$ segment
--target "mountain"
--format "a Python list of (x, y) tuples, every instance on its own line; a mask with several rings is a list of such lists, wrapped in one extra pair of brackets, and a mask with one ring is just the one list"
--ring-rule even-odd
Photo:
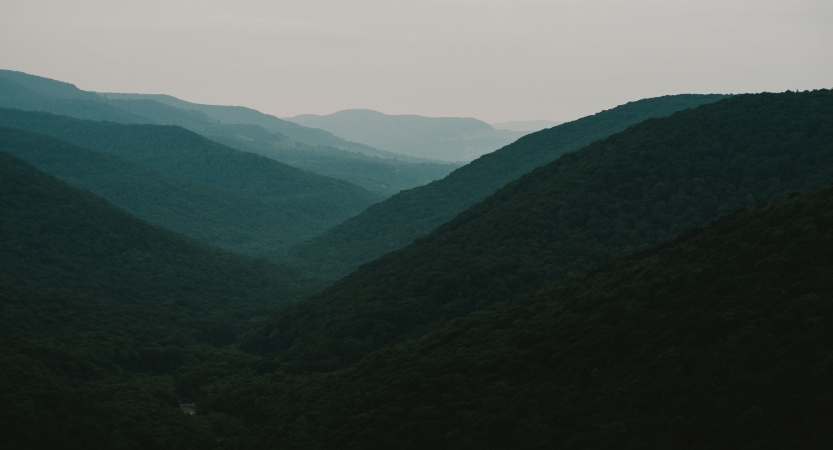
[(162, 95), (118, 94), (99, 94), (83, 91), (71, 84), (14, 71), (0, 70), (0, 107), (47, 112), (76, 118), (132, 124), (178, 125), (239, 150), (257, 153), (311, 172), (348, 181), (388, 197), (402, 189), (419, 186), (446, 175), (458, 166), (411, 158), (343, 140), (325, 131), (308, 128), (245, 108), (195, 104)]
[(813, 189), (833, 181), (833, 92), (825, 90), (801, 93), (741, 95), (673, 114), (669, 117), (648, 120), (534, 170), (414, 243), (365, 265), (321, 292), (280, 311), (245, 345), (249, 350), (276, 355), (276, 368), (286, 372), (329, 371), (341, 368), (388, 344), (425, 334), (449, 321), (496, 305), (520, 301), (546, 284), (581, 273), (631, 253), (666, 242), (720, 216), (797, 191)]
[(515, 121), (496, 123), (490, 125), (497, 130), (504, 130), (522, 132), (534, 132), (559, 125), (564, 122), (559, 122), (544, 120), (534, 120), (530, 121)]
[(413, 115), (388, 115), (372, 110), (351, 109), (337, 112), (329, 115), (302, 115), (285, 119), (309, 127), (320, 128), (346, 139), (397, 153), (416, 157), (455, 162), (468, 162), (509, 144), (526, 133), (520, 132), (495, 130), (491, 125), (473, 118), (442, 117), (438, 118)]
[(280, 208), (291, 216), (299, 216), (299, 225), (318, 223), (306, 233), (313, 234), (335, 225), (379, 200), (379, 196), (344, 181), (318, 176), (258, 155), (229, 148), (180, 127), (149, 125), (129, 125), (81, 120), (41, 113), (0, 110), (0, 125), (25, 129), (51, 135), (80, 146), (114, 155), (162, 174), (211, 186), (235, 194), (262, 200)]
[(5, 153), (0, 153), (0, 316), (0, 430), (5, 448), (157, 448), (162, 447), (203, 448), (216, 445), (211, 419), (193, 419), (182, 414), (171, 377), (191, 361), (206, 359), (206, 355), (219, 354), (265, 315), (319, 288), (322, 283), (300, 277), (294, 270), (222, 251), (143, 222), (88, 192), (70, 186)]
[(649, 118), (667, 116), (677, 111), (716, 101), (726, 97), (721, 95), (676, 95), (636, 101), (521, 138), (517, 142), (482, 157), (455, 171), (445, 178), (421, 187), (405, 191), (371, 207), (357, 216), (315, 238), (292, 249), (292, 254), (299, 259), (309, 272), (330, 278), (337, 278), (352, 272), (362, 264), (402, 247), (431, 231), (487, 197), (505, 185), (537, 167), (557, 159), (563, 154), (574, 151), (597, 140), (602, 139)]
[(98, 93), (109, 103), (117, 105), (121, 109), (129, 110), (133, 108), (145, 109), (145, 116), (154, 116), (155, 114), (146, 110), (147, 106), (154, 103), (160, 103), (181, 111), (196, 111), (209, 118), (216, 123), (258, 126), (268, 131), (282, 135), (293, 141), (314, 146), (326, 146), (383, 158), (405, 157), (340, 138), (325, 130), (298, 125), (297, 123), (285, 120), (248, 108), (237, 106), (227, 106), (200, 104), (185, 101), (168, 95), (150, 94), (108, 93)]
[[(0, 127), (0, 146), (3, 150), (72, 185), (95, 193), (117, 206), (146, 221), (214, 245), (249, 255), (277, 260), (282, 259), (290, 246), (316, 231), (324, 229), (326, 224), (299, 211), (275, 205), (265, 200), (238, 194), (199, 182), (162, 174), (115, 156), (77, 146), (46, 135), (14, 129)], [(0, 117), (9, 112), (13, 114), (22, 112), (0, 109)]]
[[(739, 211), (666, 244), (630, 256), (582, 276), (563, 281), (521, 304), (453, 321), (432, 334), (374, 352), (352, 367), (326, 376), (282, 377), (263, 372), (229, 377), (214, 384), (210, 403), (215, 411), (234, 411), (250, 425), (248, 448), (563, 448), (567, 449), (678, 448), (831, 448), (833, 389), (833, 184), (817, 191), (793, 195), (752, 211)], [(818, 124), (829, 133), (830, 120)]]

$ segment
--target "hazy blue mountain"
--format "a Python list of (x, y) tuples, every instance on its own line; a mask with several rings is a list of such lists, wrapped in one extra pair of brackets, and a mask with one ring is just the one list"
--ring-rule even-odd
[(317, 174), (345, 180), (385, 196), (441, 178), (459, 166), (427, 161), (383, 151), (341, 139), (323, 130), (308, 128), (245, 108), (194, 104), (163, 95), (113, 94), (99, 94), (83, 91), (71, 84), (14, 71), (0, 71), (0, 107), (49, 112), (77, 118), (124, 123), (178, 125), (240, 150), (256, 153)]
[[(313, 146), (326, 146), (383, 158), (391, 158), (408, 159), (407, 155), (401, 155), (381, 150), (365, 145), (343, 139), (327, 131), (313, 127), (302, 126), (290, 121), (281, 119), (246, 107), (199, 104), (185, 101), (169, 95), (151, 94), (109, 93), (99, 93), (98, 95), (108, 100), (149, 100), (161, 103), (181, 110), (192, 111), (197, 111), (212, 119), (216, 123), (247, 125), (255, 125), (288, 138), (295, 142), (301, 143)], [(128, 105), (125, 109), (132, 107)]]
[(561, 156), (652, 117), (664, 117), (680, 110), (716, 101), (726, 96), (719, 95), (676, 95), (640, 100), (526, 136), (506, 147), (482, 157), (455, 171), (445, 178), (422, 187), (404, 191), (389, 199), (373, 206), (357, 216), (317, 237), (294, 248), (292, 254), (305, 262), (307, 270), (325, 277), (336, 278), (346, 275), (365, 263), (406, 245), (416, 239), (427, 234), (471, 206), (489, 196), (509, 182), (519, 178), (526, 173)]
[(397, 153), (416, 157), (447, 161), (457, 161), (468, 162), (511, 143), (526, 133), (521, 132), (496, 130), (488, 123), (472, 118), (442, 117), (426, 117), (414, 115), (389, 115), (370, 110), (352, 109), (337, 112), (329, 115), (302, 115), (285, 119), (305, 126), (320, 128), (346, 139)]
[(40, 113), (28, 113), (4, 109), (0, 115), (0, 125), (22, 128), (55, 136), (77, 145), (115, 155), (160, 173), (205, 184), (240, 195), (264, 200), (291, 213), (314, 219), (320, 223), (318, 229), (330, 227), (354, 215), (381, 198), (377, 195), (347, 182), (312, 174), (259, 155), (230, 148), (180, 127), (152, 125), (132, 125), (87, 121)]
[(511, 121), (491, 124), (495, 129), (530, 133), (553, 127), (564, 122), (559, 122), (544, 120), (532, 120), (530, 121)]
[[(34, 111), (42, 111), (84, 119), (108, 121), (120, 123), (153, 123), (152, 120), (124, 111), (96, 100), (91, 100), (85, 96), (85, 92), (79, 90), (72, 85), (42, 78), (10, 71), (0, 71), (0, 107)], [(27, 87), (14, 80), (28, 80)], [(40, 89), (40, 91), (31, 90), (32, 87)], [(61, 96), (51, 94), (57, 91)]]
[[(325, 230), (328, 224), (299, 210), (275, 205), (266, 200), (242, 195), (200, 182), (162, 174), (113, 155), (77, 146), (50, 136), (27, 131), (0, 127), (0, 146), (3, 150), (72, 185), (90, 191), (143, 220), (223, 248), (258, 257), (281, 259), (290, 246)], [(9, 110), (0, 110), (0, 123), (6, 123)]]

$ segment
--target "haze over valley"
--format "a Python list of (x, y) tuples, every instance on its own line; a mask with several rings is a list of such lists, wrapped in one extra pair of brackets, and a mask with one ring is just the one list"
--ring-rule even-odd
[(833, 5), (822, 1), (702, 2), (485, 2), (290, 2), (22, 2), (13, 0), (0, 7), (0, 444), (5, 449), (270, 449), (833, 448), (833, 59)]

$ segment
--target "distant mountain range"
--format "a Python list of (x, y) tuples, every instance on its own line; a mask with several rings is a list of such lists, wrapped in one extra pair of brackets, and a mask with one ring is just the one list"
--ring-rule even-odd
[(145, 220), (203, 241), (251, 255), (276, 259), (282, 258), (290, 246), (316, 235), (358, 213), (382, 197), (347, 182), (310, 173), (258, 155), (229, 148), (182, 128), (156, 125), (130, 125), (82, 120), (44, 113), (0, 108), (0, 128), (0, 135), (0, 148), (71, 184), (91, 191)]
[(414, 115), (389, 115), (370, 110), (353, 109), (340, 111), (329, 115), (301, 115), (284, 119), (306, 126), (323, 129), (343, 138), (393, 152), (415, 157), (454, 162), (468, 162), (511, 143), (528, 132), (522, 131), (497, 130), (487, 123), (473, 118), (441, 117), (426, 117)]
[(385, 196), (392, 195), (400, 190), (422, 185), (446, 175), (459, 166), (410, 157), (380, 150), (339, 138), (324, 130), (305, 127), (243, 107), (203, 105), (186, 102), (166, 95), (118, 94), (100, 94), (80, 90), (71, 84), (14, 71), (0, 70), (0, 107), (48, 112), (77, 118), (131, 124), (177, 125), (240, 150), (257, 153), (275, 160), (318, 174), (348, 181)]

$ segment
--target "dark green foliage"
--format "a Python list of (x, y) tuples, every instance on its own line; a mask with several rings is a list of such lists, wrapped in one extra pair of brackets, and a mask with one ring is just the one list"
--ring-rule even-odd
[[(282, 258), (289, 246), (314, 233), (325, 229), (326, 223), (309, 217), (298, 211), (287, 210), (263, 200), (237, 194), (195, 181), (167, 176), (109, 154), (82, 148), (57, 139), (37, 133), (0, 127), (0, 148), (73, 185), (93, 192), (142, 219), (209, 243), (251, 255), (276, 259)], [(14, 111), (0, 110), (0, 123), (5, 112), (13, 115)]]
[(216, 443), (223, 417), (185, 418), (178, 406), (171, 376), (189, 361), (223, 357), (214, 348), (232, 343), (259, 318), (320, 287), (320, 282), (300, 278), (293, 270), (221, 251), (141, 221), (91, 194), (69, 186), (5, 153), (0, 153), (0, 336), (0, 430), (5, 448), (205, 448)]
[(447, 177), (422, 187), (404, 191), (389, 199), (373, 206), (362, 213), (316, 238), (299, 245), (291, 252), (306, 263), (306, 270), (329, 278), (337, 278), (353, 271), (360, 265), (404, 246), (416, 239), (427, 234), (471, 206), (489, 196), (509, 182), (538, 167), (556, 159), (565, 153), (573, 151), (651, 117), (664, 117), (680, 110), (716, 101), (726, 96), (720, 95), (677, 95), (637, 101), (562, 125), (525, 136), (514, 143), (482, 157), (455, 171)]
[(811, 189), (833, 180), (833, 92), (820, 91), (804, 93), (768, 94), (738, 96), (661, 119), (652, 119), (559, 159), (521, 178), (412, 245), (367, 264), (320, 293), (281, 311), (247, 346), (264, 353), (279, 352), (275, 360), (285, 371), (327, 371), (344, 366), (389, 343), (424, 334), (447, 321), (493, 305), (519, 300), (548, 282), (585, 271), (641, 249), (662, 243), (726, 213), (799, 190)]
[(260, 156), (230, 148), (178, 127), (150, 125), (128, 125), (87, 121), (41, 113), (25, 113), (13, 110), (0, 110), (0, 125), (22, 128), (51, 135), (84, 147), (115, 155), (161, 173), (210, 185), (241, 195), (265, 200), (289, 212), (310, 217), (319, 221), (324, 228), (330, 227), (354, 215), (379, 199), (377, 195), (349, 183), (312, 174)]
[(587, 275), (566, 280), (522, 304), (453, 321), (435, 333), (377, 351), (350, 368), (329, 375), (293, 378), (252, 373), (236, 378), (210, 402), (218, 409), (243, 414), (262, 447), (289, 448), (423, 449), (428, 448), (562, 448), (566, 449), (679, 448), (830, 448), (833, 444), (833, 249), (833, 185), (820, 190), (783, 199), (752, 212), (740, 211), (668, 244), (619, 261)]

